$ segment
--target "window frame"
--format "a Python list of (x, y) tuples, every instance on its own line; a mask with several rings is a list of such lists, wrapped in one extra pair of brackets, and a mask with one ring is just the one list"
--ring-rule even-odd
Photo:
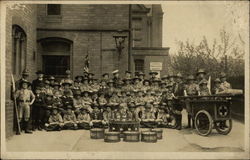
[[(139, 71), (144, 72), (145, 70), (145, 60), (143, 59), (135, 59), (134, 62), (134, 68), (135, 72), (141, 72)], [(138, 68), (141, 68), (141, 69), (138, 70)], [(138, 67), (138, 63), (140, 66)]]
[[(47, 16), (56, 17), (60, 17), (62, 14), (62, 5), (60, 4), (47, 4), (46, 7), (46, 14)], [(60, 10), (59, 14), (49, 14), (49, 10), (48, 12), (49, 8), (48, 6), (50, 5), (59, 5), (60, 6)]]

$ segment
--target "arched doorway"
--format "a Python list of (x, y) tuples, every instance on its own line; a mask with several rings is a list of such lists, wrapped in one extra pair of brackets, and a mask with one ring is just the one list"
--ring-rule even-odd
[(60, 38), (56, 38), (52, 37), (54, 38), (48, 38), (40, 40), (41, 51), (42, 59), (42, 68), (45, 74), (48, 75), (52, 75), (58, 78), (61, 78), (65, 76), (65, 72), (67, 69), (71, 69), (71, 57), (72, 45), (72, 41), (67, 40), (67, 39)]

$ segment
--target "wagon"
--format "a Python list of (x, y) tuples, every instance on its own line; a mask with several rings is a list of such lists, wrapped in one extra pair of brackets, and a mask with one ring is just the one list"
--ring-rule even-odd
[(232, 96), (214, 95), (210, 96), (192, 96), (178, 97), (179, 100), (184, 103), (184, 105), (194, 121), (195, 127), (196, 130), (199, 135), (206, 136), (210, 134), (212, 130), (212, 129), (216, 129), (216, 131), (220, 134), (226, 135), (230, 132), (232, 128), (231, 107), (231, 102)]

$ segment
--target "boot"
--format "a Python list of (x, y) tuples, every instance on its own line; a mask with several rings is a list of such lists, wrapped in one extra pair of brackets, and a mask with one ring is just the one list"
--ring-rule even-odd
[(192, 116), (188, 115), (188, 124), (187, 128), (191, 128), (191, 117)]
[(32, 131), (29, 130), (29, 126), (28, 123), (30, 122), (26, 121), (24, 122), (25, 132), (25, 133), (32, 134)]

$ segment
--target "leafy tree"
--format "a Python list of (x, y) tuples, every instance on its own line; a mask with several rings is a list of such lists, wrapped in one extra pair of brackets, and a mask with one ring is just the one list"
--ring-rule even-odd
[(188, 40), (184, 42), (180, 41), (177, 42), (178, 46), (178, 51), (172, 56), (171, 61), (171, 66), (174, 71), (183, 73), (185, 75), (191, 74), (195, 74), (198, 68), (202, 68), (206, 70), (213, 78), (217, 77), (221, 72), (226, 72), (230, 76), (240, 76), (244, 75), (244, 42), (239, 36), (240, 40), (236, 42), (236, 38), (233, 39), (231, 35), (224, 30), (223, 28), (220, 32), (220, 38), (218, 42), (215, 38), (210, 46), (205, 35), (200, 43), (196, 46), (194, 43), (190, 43)]

